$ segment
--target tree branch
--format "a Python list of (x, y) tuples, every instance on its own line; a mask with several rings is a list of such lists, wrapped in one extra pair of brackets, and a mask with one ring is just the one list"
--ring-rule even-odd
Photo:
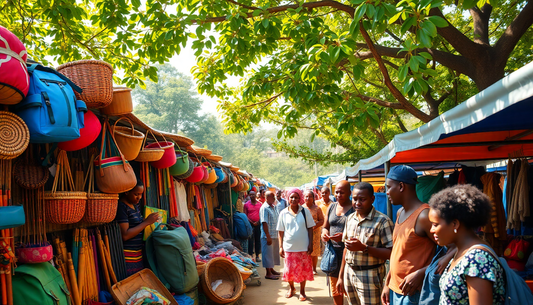
[[(322, 0), (324, 1), (311, 2), (296, 4), (284, 5), (270, 8), (266, 9), (266, 13), (276, 13), (288, 10), (289, 9), (296, 9), (301, 6), (302, 7), (312, 9), (312, 8), (329, 7), (334, 8), (347, 13), (353, 18), (354, 16), (355, 9), (352, 7), (333, 0)], [(203, 20), (196, 20), (192, 22), (196, 23), (222, 22), (226, 20), (228, 16), (219, 16), (217, 17), (210, 17)], [(252, 12), (246, 14), (246, 18), (250, 18), (255, 17)], [(259, 14), (262, 15), (263, 13)]]
[(225, 0), (225, 1), (236, 5), (239, 6), (243, 7), (247, 9), (254, 10), (260, 9), (261, 8), (246, 5), (232, 0)]
[(395, 117), (399, 127), (403, 133), (408, 132), (408, 131), (403, 122), (397, 113), (394, 109), (391, 109), (393, 116)]
[(255, 103), (249, 105), (245, 105), (241, 107), (243, 108), (249, 108), (260, 105), (264, 104), (265, 106), (269, 104), (275, 100), (277, 98), (283, 94), (285, 92), (282, 92), (269, 98), (265, 100)]
[(509, 56), (520, 39), (523, 35), (533, 24), (533, 1), (529, 1), (526, 5), (522, 10), (511, 23), (499, 39), (494, 46), (499, 58), (497, 59), (501, 62), (506, 62)]
[(362, 21), (360, 21), (360, 31), (366, 42), (369, 48), (378, 64), (380, 70), (384, 77), (385, 84), (392, 94), (398, 101), (402, 105), (404, 109), (419, 119), (424, 122), (429, 122), (432, 118), (417, 108), (408, 101), (399, 90), (395, 87), (390, 78), (388, 71), (383, 62), (371, 39), (370, 38), (368, 32), (364, 28)]
[(483, 45), (488, 46), (490, 45), (489, 36), (489, 22), (492, 10), (492, 6), (490, 4), (486, 4), (480, 9), (476, 6), (470, 9), (470, 13), (473, 19), (474, 33), (474, 43)]
[(370, 102), (374, 103), (380, 106), (389, 108), (394, 109), (404, 109), (403, 105), (399, 103), (394, 103), (388, 102), (372, 97), (367, 96), (360, 94), (358, 94), (354, 96), (361, 98), (363, 101)]

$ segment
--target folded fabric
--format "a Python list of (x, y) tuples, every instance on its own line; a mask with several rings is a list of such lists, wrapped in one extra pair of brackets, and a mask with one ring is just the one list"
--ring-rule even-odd
[(139, 291), (137, 291), (134, 295), (130, 297), (126, 303), (126, 305), (146, 305), (150, 304), (151, 305), (155, 304), (162, 305), (171, 305), (170, 301), (164, 297), (157, 291), (153, 289), (146, 287), (141, 287)]

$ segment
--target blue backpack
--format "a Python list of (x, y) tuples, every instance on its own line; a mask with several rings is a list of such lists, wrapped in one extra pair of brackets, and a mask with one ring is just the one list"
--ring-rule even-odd
[(235, 212), (233, 216), (234, 228), (234, 233), (236, 237), (242, 240), (246, 240), (250, 238), (253, 234), (253, 229), (245, 213), (237, 212)]
[(83, 91), (65, 76), (51, 68), (36, 64), (28, 65), (28, 71), (30, 75), (30, 87), (27, 97), (20, 103), (13, 107), (13, 111), (22, 118), (28, 127), (30, 132), (30, 142), (35, 143), (51, 143), (69, 141), (80, 137), (80, 129), (84, 127), (84, 113), (88, 110), (84, 102), (76, 99), (73, 89), (80, 93)]
[(491, 248), (483, 244), (479, 244), (472, 247), (473, 248), (481, 249), (482, 248), (486, 250), (498, 261), (502, 267), (504, 271), (505, 289), (505, 305), (533, 305), (533, 295), (530, 289), (523, 279), (513, 270), (509, 266), (504, 258), (499, 258)]

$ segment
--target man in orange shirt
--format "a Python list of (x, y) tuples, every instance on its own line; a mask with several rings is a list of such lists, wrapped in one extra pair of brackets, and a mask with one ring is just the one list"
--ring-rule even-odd
[[(383, 305), (419, 304), (420, 291), (425, 276), (425, 272), (435, 253), (436, 245), (433, 234), (430, 233), (431, 223), (428, 218), (429, 206), (418, 199), (416, 192), (417, 174), (410, 166), (400, 165), (392, 168), (387, 176), (386, 182), (387, 190), (387, 195), (393, 204), (403, 206), (398, 210), (393, 236), (393, 246), (390, 258), (390, 268), (381, 297)], [(444, 268), (453, 255), (450, 251), (442, 260)]]

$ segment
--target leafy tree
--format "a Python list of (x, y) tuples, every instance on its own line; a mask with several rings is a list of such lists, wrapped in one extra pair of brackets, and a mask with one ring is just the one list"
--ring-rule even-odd
[[(44, 61), (49, 56), (60, 63), (83, 58), (104, 59), (123, 71), (125, 78), (115, 80), (129, 85), (142, 84), (145, 78), (156, 79), (156, 70), (152, 63), (162, 63), (177, 54), (189, 39), (196, 51), (198, 65), (194, 73), (200, 91), (219, 98), (225, 124), (229, 132), (249, 131), (263, 121), (279, 124), (282, 129), (278, 137), (293, 137), (299, 129), (308, 129), (353, 153), (345, 156), (316, 156), (325, 159), (359, 158), (381, 147), (396, 133), (426, 122), (480, 90), (485, 89), (506, 74), (531, 61), (531, 50), (533, 2), (528, 0), (442, 0), (374, 0), (323, 0), (298, 2), (267, 0), (140, 0), (24, 1), (7, 0), (0, 10), (0, 24), (15, 32), (27, 46), (31, 58)], [(237, 88), (230, 88), (225, 82), (229, 76), (239, 76), (243, 79)], [(312, 153), (300, 149), (302, 156), (316, 159)]]
[(175, 68), (168, 64), (157, 66), (159, 75), (157, 82), (148, 82), (145, 89), (137, 88), (133, 91), (133, 95), (138, 103), (134, 110), (135, 114), (149, 125), (159, 130), (175, 133), (182, 133), (187, 134), (195, 131), (201, 128), (205, 121), (199, 114), (200, 107), (202, 102), (193, 90), (193, 84), (191, 79), (179, 73)]

